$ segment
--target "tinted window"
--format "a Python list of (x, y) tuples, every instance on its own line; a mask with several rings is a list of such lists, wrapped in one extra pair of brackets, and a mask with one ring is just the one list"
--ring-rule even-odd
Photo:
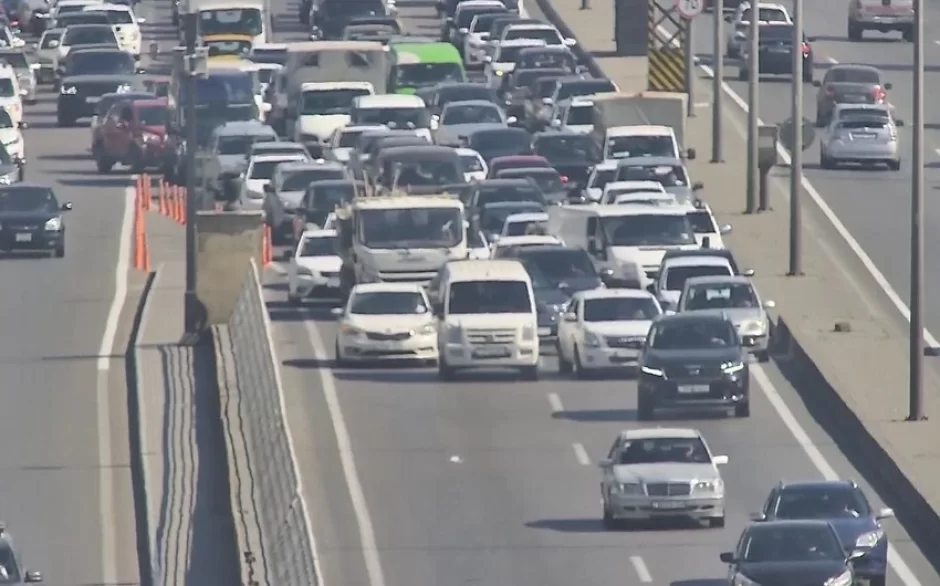
[(204, 35), (234, 33), (243, 33), (255, 36), (260, 35), (262, 31), (262, 15), (260, 9), (204, 9), (199, 12), (199, 32)]
[(103, 11), (108, 21), (113, 25), (131, 24), (134, 22), (130, 11), (124, 10), (106, 10), (108, 11)]
[(481, 84), (471, 85), (447, 88), (443, 88), (438, 91), (437, 101), (437, 105), (441, 107), (450, 102), (456, 101), (475, 100), (482, 100), (496, 102), (496, 97), (492, 90)]
[(650, 332), (649, 343), (650, 347), (659, 350), (690, 350), (712, 348), (722, 348), (738, 346), (738, 340), (734, 328), (731, 323), (722, 320), (712, 319), (684, 319), (678, 320), (662, 321), (654, 325)]
[(480, 212), (480, 229), (488, 233), (500, 233), (507, 217), (513, 214), (532, 212), (539, 212), (543, 211), (543, 207), (535, 202), (523, 201), (510, 204), (499, 203), (483, 206)]
[(752, 287), (749, 283), (717, 283), (713, 284), (704, 284), (691, 286), (686, 294), (687, 298), (684, 303), (685, 310), (696, 310), (748, 308), (755, 308), (759, 306), (757, 298)]
[(364, 245), (372, 248), (389, 249), (431, 247), (441, 248), (453, 246), (462, 241), (464, 235), (462, 211), (454, 208), (425, 208), (395, 209), (365, 209), (359, 212), (359, 232)]
[(567, 162), (579, 162), (590, 163), (597, 162), (599, 158), (595, 144), (592, 138), (587, 135), (578, 135), (576, 136), (544, 136), (536, 138), (534, 149), (535, 153), (544, 157), (550, 161)]
[(286, 63), (287, 57), (287, 51), (279, 49), (275, 50), (271, 49), (255, 49), (249, 57), (254, 62), (259, 63), (282, 64)]
[(867, 502), (858, 490), (849, 486), (832, 484), (820, 486), (786, 488), (778, 493), (775, 516), (782, 519), (827, 519), (867, 517), (871, 515), (871, 510)]
[(532, 313), (532, 303), (527, 285), (522, 281), (474, 281), (453, 283), (450, 288), (448, 308), (448, 313), (457, 315), (462, 314), (489, 314)]
[(351, 148), (355, 146), (357, 141), (363, 132), (363, 130), (346, 130), (341, 133), (339, 140), (339, 148)]
[(521, 68), (535, 68), (539, 69), (554, 68), (562, 68), (572, 70), (577, 66), (574, 57), (570, 52), (554, 51), (546, 51), (538, 52), (532, 51), (524, 54), (518, 65)]
[(320, 115), (349, 114), (353, 98), (364, 95), (369, 95), (370, 91), (363, 89), (348, 89), (342, 89), (307, 92), (303, 93), (302, 115)]
[(148, 107), (137, 108), (137, 114), (140, 124), (147, 126), (166, 126), (168, 119), (168, 112), (167, 108), (160, 106)]
[(341, 179), (345, 176), (343, 169), (309, 169), (292, 172), (286, 176), (279, 189), (282, 191), (301, 191), (306, 189), (309, 184), (315, 181)]
[(583, 318), (585, 322), (628, 321), (641, 321), (652, 320), (661, 313), (655, 301), (649, 298), (616, 297), (610, 298), (590, 299), (584, 300)]
[(758, 36), (759, 41), (767, 41), (777, 43), (784, 41), (792, 41), (794, 32), (794, 28), (791, 26), (767, 25), (760, 27), (759, 38)]
[(492, 19), (496, 16), (496, 11), (491, 7), (482, 7), (473, 9), (469, 8), (460, 10), (456, 20), (456, 24), (457, 28), (467, 28), (473, 20), (473, 18), (479, 14), (493, 13)]
[(568, 106), (565, 122), (568, 125), (593, 125), (593, 105), (586, 105)]
[(525, 131), (516, 131), (512, 129), (473, 133), (471, 140), (474, 149), (491, 157), (531, 153), (531, 138)]
[(743, 561), (752, 563), (840, 561), (845, 560), (845, 554), (839, 542), (828, 525), (816, 525), (810, 526), (752, 525), (742, 539), (741, 545), (742, 549), (741, 556)]
[(547, 252), (525, 254), (521, 256), (521, 260), (535, 281), (553, 288), (564, 282), (577, 279), (596, 278), (597, 274), (593, 264), (587, 254), (581, 250), (572, 249)]
[(331, 210), (336, 206), (351, 200), (354, 195), (354, 189), (351, 184), (343, 185), (319, 186), (315, 188), (313, 200), (315, 206), (319, 208)]
[(684, 287), (686, 280), (693, 277), (714, 276), (730, 276), (732, 273), (728, 267), (718, 266), (707, 266), (680, 266), (668, 268), (666, 274), (666, 278), (665, 289), (671, 291), (681, 291)]
[(425, 186), (444, 185), (461, 181), (463, 170), (451, 159), (430, 158), (420, 159), (413, 157), (404, 157), (403, 160), (386, 163), (390, 172), (394, 173), (393, 166), (398, 166), (398, 176), (397, 181), (398, 185), (417, 186)]
[(29, 63), (24, 52), (9, 52), (0, 54), (0, 59), (16, 69), (25, 69), (29, 68)]
[(310, 237), (304, 238), (300, 253), (300, 257), (313, 257), (336, 256), (336, 237), (331, 236), (325, 237), (320, 236), (318, 237)]
[(880, 84), (880, 73), (876, 70), (865, 68), (838, 68), (830, 70), (825, 81), (831, 82), (846, 83), (875, 84)]
[(123, 51), (88, 51), (71, 55), (68, 62), (67, 75), (125, 74), (135, 74), (135, 62), (133, 56)]
[(479, 190), (478, 205), (482, 206), (489, 203), (507, 201), (525, 201), (536, 202), (540, 204), (544, 204), (544, 197), (541, 192), (533, 187), (526, 187), (484, 187)]
[(397, 86), (408, 87), (428, 87), (443, 82), (463, 81), (465, 77), (463, 67), (458, 63), (424, 63), (400, 64), (395, 67), (395, 78)]
[(273, 176), (275, 170), (278, 165), (286, 161), (278, 160), (272, 161), (256, 161), (252, 166), (252, 170), (249, 176), (250, 179), (265, 179), (270, 180)]
[(708, 463), (710, 459), (708, 452), (700, 438), (650, 438), (628, 441), (624, 442), (617, 464), (623, 465), (669, 463)]
[(12, 79), (3, 77), (4, 78), (0, 78), (0, 97), (13, 97), (17, 94), (16, 88)]
[(562, 43), (557, 32), (553, 29), (534, 28), (530, 29), (524, 28), (509, 29), (504, 36), (504, 40), (523, 39), (543, 40), (547, 45), (557, 45)]
[(42, 38), (42, 42), (39, 49), (46, 49), (53, 48), (49, 45), (55, 44), (57, 45), (62, 35), (62, 31), (51, 33), (46, 33)]
[(843, 130), (863, 130), (867, 129), (872, 130), (884, 129), (889, 127), (889, 121), (886, 119), (858, 119), (854, 120), (846, 120), (838, 123), (837, 128)]
[(643, 214), (605, 217), (601, 221), (609, 245), (616, 246), (666, 246), (671, 245), (694, 244), (695, 240), (686, 215), (662, 214)]
[(67, 29), (63, 40), (63, 44), (73, 46), (77, 45), (96, 44), (107, 44), (116, 45), (116, 39), (111, 28), (102, 26), (86, 27), (81, 27), (71, 28)]
[(386, 125), (397, 128), (427, 128), (430, 122), (428, 111), (424, 108), (370, 108), (368, 109), (359, 109), (356, 113), (356, 123), (367, 125)]
[(481, 123), (502, 123), (503, 121), (501, 110), (493, 104), (482, 105), (482, 104), (454, 105), (447, 108), (443, 113), (441, 121), (442, 125), (476, 124)]
[(651, 136), (643, 135), (633, 135), (612, 137), (607, 140), (607, 149), (606, 158), (617, 159), (635, 157), (672, 157), (676, 155), (673, 137), (666, 135)]
[(422, 296), (416, 292), (389, 292), (368, 292), (356, 293), (352, 299), (349, 313), (361, 315), (404, 315), (425, 314), (429, 312)]
[(12, 187), (0, 189), (0, 211), (7, 212), (54, 212), (58, 210), (59, 206), (54, 194), (49, 189), (38, 187)]
[(479, 15), (474, 23), (473, 30), (475, 32), (481, 32), (488, 31), (494, 19), (498, 16), (505, 13), (494, 12)]

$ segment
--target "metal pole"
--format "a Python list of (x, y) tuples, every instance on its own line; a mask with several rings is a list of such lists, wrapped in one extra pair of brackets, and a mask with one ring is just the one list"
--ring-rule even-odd
[(186, 334), (198, 334), (201, 327), (200, 311), (196, 291), (197, 278), (196, 269), (196, 244), (195, 221), (197, 206), (196, 175), (197, 130), (196, 119), (196, 101), (195, 80), (192, 68), (192, 59), (196, 51), (197, 21), (195, 12), (188, 12), (183, 16), (185, 25), (185, 50), (187, 58), (188, 75), (186, 77), (186, 99), (185, 108), (186, 140), (186, 183), (185, 274), (184, 317)]
[(692, 19), (685, 17), (684, 22), (685, 31), (684, 40), (685, 76), (685, 87), (687, 95), (687, 117), (695, 117), (694, 82), (694, 55)]
[(713, 70), (714, 76), (712, 88), (713, 92), (712, 117), (712, 152), (711, 163), (724, 163), (723, 156), (722, 126), (724, 93), (722, 87), (724, 76), (724, 0), (715, 0), (714, 9), (714, 44), (713, 53), (714, 57)]
[(909, 410), (908, 421), (925, 420), (923, 409), (924, 306), (923, 291), (923, 275), (924, 267), (923, 256), (924, 228), (922, 220), (924, 177), (923, 169), (924, 127), (924, 73), (923, 0), (914, 0), (914, 38), (913, 123), (914, 121), (911, 201), (910, 304), (911, 317), (910, 322)]
[(794, 0), (794, 43), (792, 75), (792, 107), (793, 137), (791, 151), (790, 192), (789, 243), (789, 276), (799, 276), (803, 274), (801, 266), (801, 201), (803, 174), (803, 123), (803, 55), (802, 50), (804, 25), (803, 20), (803, 0)]
[(759, 189), (758, 152), (758, 113), (759, 57), (758, 53), (759, 41), (759, 15), (756, 9), (757, 2), (751, 4), (750, 31), (748, 58), (748, 106), (747, 165), (747, 192), (746, 213), (754, 213), (756, 209), (756, 202)]

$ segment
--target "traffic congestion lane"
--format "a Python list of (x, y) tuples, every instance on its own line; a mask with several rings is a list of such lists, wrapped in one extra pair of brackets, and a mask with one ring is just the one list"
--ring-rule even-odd
[[(912, 113), (911, 45), (889, 37), (858, 43), (844, 41), (844, 5), (806, 4), (806, 34), (819, 37), (814, 46), (817, 58), (815, 79), (822, 79), (825, 69), (834, 61), (870, 64), (882, 68), (886, 79), (894, 85), (888, 96), (899, 117), (909, 124), (899, 131), (902, 162), (902, 171), (849, 169), (825, 170), (819, 168), (819, 142), (825, 131), (817, 129), (817, 141), (804, 153), (804, 174), (817, 192), (833, 210), (898, 293), (903, 296), (908, 295), (909, 222), (908, 218), (912, 155)], [(791, 100), (788, 80), (764, 79), (759, 86), (759, 116), (766, 123), (780, 123), (791, 117)], [(925, 136), (925, 177), (928, 198), (940, 180), (940, 150), (940, 106), (927, 99), (925, 106), (928, 130)], [(695, 40), (699, 56), (712, 60), (712, 15), (704, 15), (695, 21)], [(924, 209), (925, 245), (928, 250), (940, 247), (940, 209), (929, 205)], [(927, 256), (925, 266), (926, 289), (933, 290), (940, 286), (940, 263)], [(747, 84), (736, 80), (737, 67), (726, 59), (726, 82), (737, 95), (746, 100)], [(817, 89), (807, 84), (804, 88), (804, 117), (815, 118)], [(940, 90), (940, 72), (928, 66), (925, 95), (929, 96)], [(926, 308), (928, 329), (940, 327), (940, 307), (930, 306)], [(933, 45), (929, 53), (940, 53), (940, 47)], [(940, 15), (933, 21), (940, 23)], [(782, 168), (778, 173), (787, 174)]]
[(86, 154), (89, 130), (55, 128), (55, 95), (43, 93), (37, 106), (27, 106), (25, 120), (31, 125), (25, 132), (28, 181), (54, 186), (60, 200), (74, 202), (74, 210), (66, 215), (66, 258), (12, 257), (0, 259), (0, 322), (0, 377), (5, 383), (0, 391), (0, 470), (0, 502), (4, 503), (0, 515), (16, 538), (28, 567), (43, 571), (48, 581), (87, 584), (137, 583), (134, 516), (127, 456), (128, 441), (123, 367), (107, 358), (125, 343), (134, 301), (124, 307), (125, 291), (117, 285), (126, 281), (130, 197), (128, 176), (97, 177)]

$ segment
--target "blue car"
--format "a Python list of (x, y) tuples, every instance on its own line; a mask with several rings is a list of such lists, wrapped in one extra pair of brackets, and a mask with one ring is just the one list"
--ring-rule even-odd
[(859, 486), (852, 480), (814, 481), (781, 483), (772, 490), (762, 511), (755, 516), (755, 521), (802, 520), (825, 520), (834, 528), (846, 552), (863, 552), (862, 556), (854, 560), (852, 566), (857, 577), (868, 580), (871, 586), (885, 586), (887, 566), (888, 538), (881, 524), (881, 520), (895, 516), (891, 508), (873, 509)]

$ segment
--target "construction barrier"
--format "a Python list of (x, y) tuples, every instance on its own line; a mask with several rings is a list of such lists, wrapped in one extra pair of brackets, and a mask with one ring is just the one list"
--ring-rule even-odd
[(270, 225), (265, 224), (263, 229), (262, 242), (262, 265), (267, 265), (273, 261), (273, 257), (272, 234)]
[(150, 208), (150, 178), (145, 176), (138, 176), (134, 202), (133, 239), (133, 268), (141, 271), (150, 272), (151, 268), (151, 260), (147, 235), (145, 214)]
[(185, 188), (177, 186), (161, 181), (159, 186), (158, 203), (160, 214), (165, 216), (182, 225), (186, 225), (186, 200), (187, 196)]
[(667, 9), (659, 5), (656, 0), (648, 0), (648, 89), (652, 91), (674, 92), (682, 93), (687, 91), (685, 45), (688, 41), (688, 33), (689, 21), (683, 19), (672, 12), (673, 4)]

